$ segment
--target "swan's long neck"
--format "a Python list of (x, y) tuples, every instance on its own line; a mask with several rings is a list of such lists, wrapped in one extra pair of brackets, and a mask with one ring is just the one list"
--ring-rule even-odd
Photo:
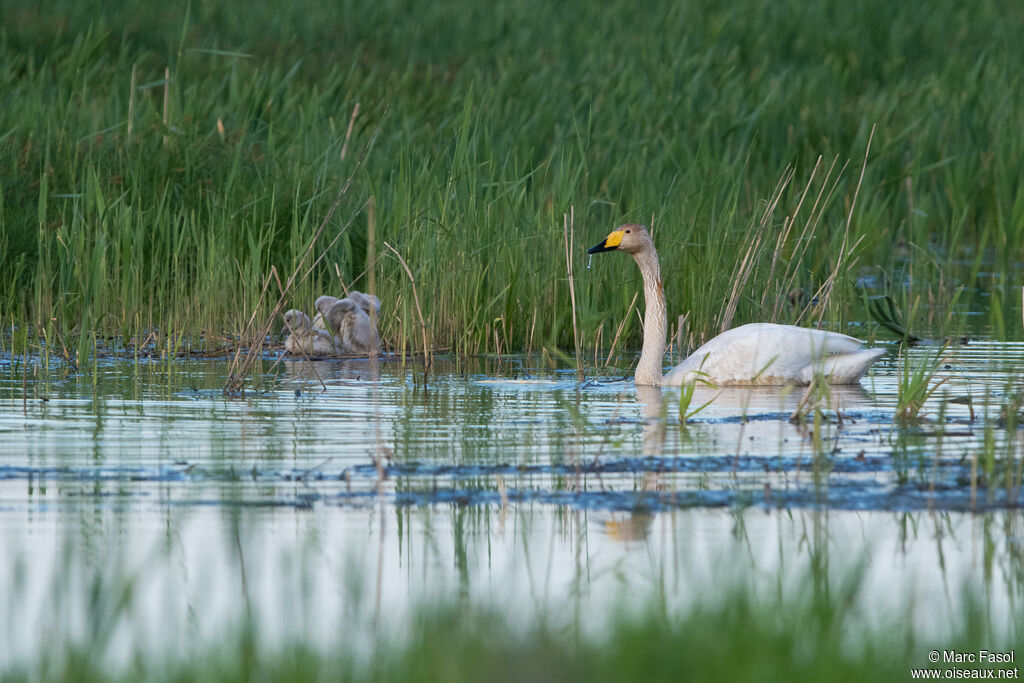
[(635, 374), (635, 384), (640, 385), (660, 385), (662, 381), (662, 362), (666, 347), (667, 323), (667, 313), (658, 257), (653, 247), (632, 254), (642, 274), (646, 307), (644, 319), (643, 344), (641, 356)]

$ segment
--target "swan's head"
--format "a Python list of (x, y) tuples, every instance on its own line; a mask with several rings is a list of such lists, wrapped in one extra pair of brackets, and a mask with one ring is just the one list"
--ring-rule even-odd
[(347, 298), (355, 302), (369, 315), (372, 311), (379, 315), (381, 307), (380, 300), (375, 296), (371, 294), (366, 294), (353, 290)]
[(305, 313), (296, 309), (292, 309), (285, 312), (283, 316), (286, 328), (290, 333), (304, 333), (310, 330), (311, 326), (311, 321)]
[(320, 314), (326, 318), (327, 313), (330, 309), (338, 300), (337, 298), (327, 295), (318, 297), (315, 301), (315, 307)]
[(329, 309), (324, 317), (334, 330), (342, 331), (343, 326), (354, 313), (359, 310), (358, 305), (349, 299), (345, 298), (336, 301)]
[(615, 250), (633, 254), (652, 248), (653, 241), (645, 227), (634, 223), (630, 223), (619, 226), (612, 232), (599, 244), (589, 249), (587, 253), (592, 254)]

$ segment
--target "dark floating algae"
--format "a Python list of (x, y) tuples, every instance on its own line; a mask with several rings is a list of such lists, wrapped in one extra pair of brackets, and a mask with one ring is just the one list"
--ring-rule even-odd
[[(400, 506), (541, 504), (578, 509), (621, 511), (648, 510), (652, 512), (691, 507), (831, 508), (841, 510), (913, 511), (923, 509), (974, 511), (1019, 507), (1024, 503), (1022, 488), (986, 487), (960, 459), (946, 458), (928, 463), (928, 480), (893, 484), (892, 476), (872, 477), (863, 475), (891, 475), (899, 469), (893, 457), (878, 456), (801, 458), (785, 456), (738, 456), (622, 458), (574, 464), (519, 465), (503, 464), (440, 465), (422, 464), (356, 465), (334, 470), (208, 469), (184, 463), (158, 467), (46, 467), (0, 466), (0, 480), (25, 480), (39, 484), (45, 482), (164, 483), (256, 482), (262, 484), (302, 483), (309, 489), (299, 494), (284, 493), (247, 499), (244, 489), (239, 495), (177, 500), (176, 505), (268, 506), (305, 508), (315, 504), (363, 506), (374, 501)], [(726, 475), (737, 478), (721, 489), (693, 488), (689, 479), (657, 479), (661, 475), (674, 474)], [(129, 497), (145, 492), (93, 490), (63, 494), (74, 498), (76, 505), (92, 496), (102, 505), (110, 495)], [(615, 475), (655, 476), (642, 485), (653, 490), (631, 490), (634, 480)], [(489, 485), (468, 487), (462, 482), (501, 479), (501, 491)], [(345, 486), (345, 491), (333, 491), (330, 486)]]
[(720, 490), (690, 489), (665, 492), (597, 491), (568, 492), (509, 489), (504, 493), (474, 489), (453, 489), (425, 492), (415, 491), (395, 493), (394, 501), (398, 506), (415, 506), (449, 504), (468, 506), (501, 504), (505, 502), (546, 504), (578, 509), (642, 513), (655, 513), (687, 508), (743, 507), (756, 506), (767, 510), (801, 508), (864, 511), (908, 512), (922, 510), (978, 512), (1009, 507), (1020, 507), (1024, 502), (1024, 495), (1018, 490), (1012, 499), (1002, 491), (995, 492), (993, 500), (976, 500), (969, 491), (959, 486), (944, 486), (904, 485), (891, 488), (853, 481), (833, 482), (819, 491), (811, 489), (792, 489), (776, 490), (767, 486), (762, 490)]

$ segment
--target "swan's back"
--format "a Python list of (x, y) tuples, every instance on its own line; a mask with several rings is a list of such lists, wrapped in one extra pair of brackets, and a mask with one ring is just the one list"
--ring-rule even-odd
[(881, 348), (865, 349), (861, 341), (844, 334), (794, 326), (765, 323), (754, 323), (731, 329), (708, 341), (664, 377), (663, 385), (676, 386), (704, 379), (715, 384), (745, 384), (772, 385), (792, 383), (807, 385), (817, 373), (825, 376), (832, 385), (857, 383), (872, 363), (886, 352)]
[(375, 326), (366, 312), (362, 307), (363, 300), (353, 300), (349, 297), (337, 301), (327, 312), (325, 317), (327, 321), (337, 332), (336, 338), (341, 354), (352, 354), (363, 355), (376, 352), (379, 348), (379, 335)]

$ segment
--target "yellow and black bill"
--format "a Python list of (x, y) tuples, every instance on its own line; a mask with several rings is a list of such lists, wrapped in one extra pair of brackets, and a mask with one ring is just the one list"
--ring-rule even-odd
[(587, 253), (592, 254), (604, 252), (618, 249), (625, 234), (625, 230), (616, 230), (611, 233), (600, 243), (588, 249)]

